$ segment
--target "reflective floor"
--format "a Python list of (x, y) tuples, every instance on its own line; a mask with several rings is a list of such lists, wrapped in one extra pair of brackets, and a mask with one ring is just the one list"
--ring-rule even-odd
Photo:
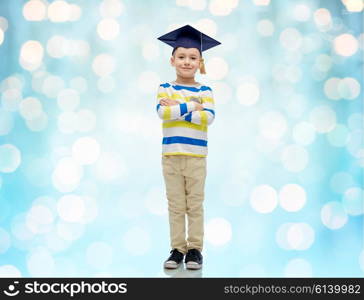
[[(134, 1), (112, 0), (66, 1), (22, 1), (0, 0), (0, 277), (329, 277), (364, 277), (364, 209), (363, 170), (364, 166), (363, 123), (363, 1), (318, 1), (312, 0), (288, 1)], [(169, 224), (166, 195), (161, 163), (162, 137), (162, 121), (155, 111), (158, 84), (176, 79), (169, 62), (172, 48), (157, 41), (157, 37), (187, 21), (223, 44), (206, 52), (206, 77), (196, 73), (196, 80), (212, 88), (216, 105), (216, 118), (208, 131), (208, 162), (204, 206), (204, 266), (200, 271), (186, 270), (183, 264), (176, 270), (163, 270), (163, 262), (169, 255)], [(53, 9), (57, 2), (63, 9)]]
[(176, 269), (163, 269), (164, 273), (167, 277), (182, 278), (182, 277), (187, 278), (195, 278), (202, 277), (203, 272), (203, 268), (202, 268), (198, 270), (190, 270), (186, 269), (185, 264), (180, 264), (180, 266)]

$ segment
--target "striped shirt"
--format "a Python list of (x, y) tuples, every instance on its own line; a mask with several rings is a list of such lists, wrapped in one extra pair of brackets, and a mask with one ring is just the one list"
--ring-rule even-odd
[[(215, 116), (213, 95), (210, 87), (198, 83), (195, 85), (181, 85), (174, 82), (160, 84), (157, 96), (157, 112), (159, 116), (163, 121), (162, 125), (163, 131), (162, 155), (185, 155), (201, 157), (206, 157), (208, 152), (207, 145), (207, 132), (208, 127), (213, 121)], [(177, 100), (180, 104), (169, 106), (163, 106), (159, 104), (160, 100), (166, 98)], [(195, 101), (201, 102), (204, 111), (197, 111)]]

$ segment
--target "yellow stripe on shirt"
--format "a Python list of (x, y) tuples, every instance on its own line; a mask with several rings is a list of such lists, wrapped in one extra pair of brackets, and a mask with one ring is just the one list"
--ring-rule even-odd
[(170, 120), (171, 118), (171, 107), (169, 106), (164, 106), (163, 116), (163, 120)]
[(190, 128), (193, 129), (201, 131), (207, 132), (207, 114), (206, 117), (206, 125), (199, 125), (185, 121), (177, 121), (163, 122), (163, 128), (182, 127)]
[(214, 102), (213, 98), (209, 97), (201, 97), (202, 101), (202, 103), (209, 102), (214, 104)]
[(169, 156), (176, 155), (186, 156), (201, 157), (206, 157), (206, 155), (196, 154), (191, 153), (175, 152), (166, 152), (161, 155), (165, 156)]
[(203, 126), (207, 126), (208, 124), (208, 117), (206, 111), (199, 111), (201, 120), (201, 125)]
[[(191, 100), (189, 99), (193, 98), (196, 98), (196, 96), (191, 96), (183, 97), (179, 94), (175, 93), (171, 95), (168, 95), (168, 93), (158, 93), (157, 98), (158, 99), (168, 98), (174, 100), (181, 100), (185, 102), (190, 102)], [(213, 98), (209, 97), (201, 97), (202, 103), (207, 102), (214, 103), (214, 102)]]

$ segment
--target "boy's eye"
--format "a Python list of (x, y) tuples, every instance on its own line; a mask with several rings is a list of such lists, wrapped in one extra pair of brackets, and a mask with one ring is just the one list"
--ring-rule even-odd
[(183, 56), (179, 56), (180, 59), (185, 58)]

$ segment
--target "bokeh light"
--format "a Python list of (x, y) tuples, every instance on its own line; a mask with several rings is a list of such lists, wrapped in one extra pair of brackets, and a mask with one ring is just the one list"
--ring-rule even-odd
[(52, 228), (53, 223), (54, 219), (54, 216), (52, 212), (48, 207), (41, 205), (34, 205), (28, 212), (26, 218), (26, 225), (30, 231), (36, 234), (49, 232)]
[(334, 43), (334, 48), (336, 52), (340, 55), (345, 56), (350, 56), (354, 54), (358, 49), (358, 43), (356, 39), (356, 38), (349, 34), (343, 34), (335, 38)]
[(60, 58), (66, 56), (69, 48), (70, 47), (69, 42), (65, 37), (59, 36), (55, 35), (57, 36), (53, 36), (48, 40), (47, 45), (47, 53), (51, 56), (55, 58)]
[(123, 13), (124, 7), (124, 5), (122, 1), (118, 0), (104, 0), (100, 5), (99, 10), (100, 8), (100, 15), (104, 18), (115, 18), (119, 16)]
[(8, 278), (11, 277), (17, 278), (18, 277), (22, 277), (22, 275), (18, 268), (12, 265), (1, 265), (0, 268), (0, 277)]
[(48, 125), (48, 117), (45, 113), (41, 112), (43, 113), (38, 117), (34, 119), (30, 120), (26, 120), (26, 125), (30, 131), (38, 132), (46, 129)]
[(348, 220), (348, 217), (346, 212), (341, 202), (335, 201), (331, 201), (323, 206), (321, 210), (321, 220), (324, 225), (330, 229), (335, 230), (341, 228), (345, 225)]
[(294, 18), (299, 21), (302, 22), (308, 21), (311, 16), (311, 7), (310, 9), (309, 5), (303, 4), (298, 4), (294, 7), (293, 16)]
[(203, 52), (207, 74), (196, 73), (195, 80), (212, 88), (216, 118), (208, 130), (209, 144), (204, 209), (205, 240), (203, 254), (206, 260), (202, 277), (364, 277), (363, 218), (364, 119), (363, 114), (363, 0), (328, 1), (212, 0), (139, 1), (105, 0), (96, 1), (42, 0), (13, 1), (3, 0), (0, 5), (0, 58), (0, 110), (0, 277), (94, 276), (137, 277), (169, 276), (162, 271), (162, 265), (170, 250), (167, 200), (160, 159), (162, 135), (161, 121), (155, 112), (156, 94), (159, 85), (176, 79), (175, 69), (170, 65), (171, 47), (157, 40), (158, 36), (188, 23), (221, 42), (220, 46)]
[(54, 276), (54, 272), (55, 264), (54, 259), (52, 255), (47, 249), (43, 247), (39, 247), (39, 248), (34, 249), (30, 254), (27, 260), (27, 267), (31, 276), (36, 277), (50, 277)]
[(52, 181), (55, 188), (60, 191), (64, 193), (71, 192), (77, 188), (83, 175), (83, 169), (73, 158), (65, 157), (58, 162), (56, 167), (52, 175)]
[(259, 102), (260, 91), (258, 86), (254, 83), (247, 82), (242, 84), (238, 86), (237, 91), (237, 97), (239, 102), (245, 106), (249, 106), (254, 105), (258, 100)]
[(94, 139), (89, 137), (84, 137), (79, 139), (73, 144), (72, 149), (72, 156), (78, 163), (82, 165), (86, 165), (94, 163), (98, 158), (100, 154), (100, 146), (98, 142)]
[(288, 50), (292, 51), (296, 50), (300, 48), (302, 44), (302, 36), (300, 32), (297, 29), (293, 28), (286, 28), (280, 35), (280, 41), (283, 47), (287, 49)]
[(264, 113), (260, 118), (259, 121), (260, 131), (262, 135), (266, 138), (271, 139), (280, 139), (286, 133), (287, 127), (287, 123), (285, 119), (279, 112), (272, 111)]
[(116, 20), (112, 19), (104, 19), (98, 24), (97, 29), (97, 31), (100, 37), (101, 38), (105, 40), (112, 40), (116, 38), (118, 36), (120, 29), (119, 23)]
[(20, 102), (19, 107), (19, 111), (22, 116), (27, 120), (32, 120), (37, 118), (41, 116), (42, 114), (42, 106), (41, 102), (37, 99), (35, 98), (29, 97)]
[(298, 250), (302, 251), (306, 250), (311, 247), (315, 239), (315, 232), (309, 224), (305, 223), (283, 223), (278, 229), (276, 233), (276, 242), (282, 249), (287, 250)]
[(203, 32), (212, 37), (216, 38), (218, 28), (217, 24), (211, 19), (206, 18), (198, 20), (196, 23), (192, 24), (195, 28)]
[(312, 277), (313, 272), (311, 264), (306, 260), (301, 258), (296, 258), (298, 259), (293, 259), (288, 262), (285, 268), (284, 273), (286, 277), (296, 278), (303, 277), (303, 278), (308, 277), (308, 278)]
[(0, 158), (1, 156), (0, 165), (0, 172), (8, 173), (12, 173), (13, 172), (18, 168), (21, 163), (21, 153), (19, 149), (15, 146), (11, 144), (2, 144), (4, 145), (0, 145)]
[(263, 185), (255, 187), (250, 196), (250, 203), (253, 209), (256, 211), (260, 213), (269, 213), (273, 211), (277, 205), (278, 202), (277, 197), (277, 193), (275, 189), (268, 185)]
[(5, 17), (1, 16), (0, 17), (0, 29), (4, 32), (6, 32), (8, 28), (8, 21)]
[(211, 244), (214, 246), (221, 246), (226, 244), (230, 241), (232, 234), (231, 224), (226, 220), (222, 218), (215, 218), (210, 220), (209, 220), (206, 225), (206, 240)]
[(270, 4), (270, 0), (253, 0), (254, 4), (260, 6), (266, 6)]
[(67, 22), (71, 17), (71, 7), (68, 3), (68, 2), (60, 0), (57, 0), (49, 4), (48, 9), (48, 17), (51, 21), (56, 23), (63, 22)]
[(232, 13), (232, 12), (237, 6), (239, 2), (238, 0), (231, 0), (227, 1), (219, 0), (211, 0), (209, 6), (209, 11), (210, 11), (212, 15), (221, 16), (226, 16)]
[(69, 222), (79, 222), (82, 218), (84, 214), (85, 209), (85, 205), (83, 199), (80, 197), (76, 195), (70, 194), (67, 195), (60, 198), (57, 204), (57, 210), (59, 215), (62, 220)]
[(23, 9), (23, 15), (26, 20), (31, 21), (41, 21), (45, 19), (46, 15), (47, 8), (46, 3), (40, 0), (32, 0), (25, 3)]
[(75, 77), (71, 79), (69, 84), (71, 89), (77, 90), (80, 94), (86, 92), (88, 86), (87, 83), (86, 79), (82, 77)]
[(68, 111), (73, 111), (79, 106), (80, 100), (79, 94), (76, 90), (70, 89), (64, 89), (58, 93), (57, 100), (58, 106), (59, 106), (61, 110)]
[(117, 153), (111, 152), (102, 152), (99, 157), (95, 164), (94, 171), (95, 176), (102, 181), (112, 181), (127, 175), (127, 170), (123, 161), (121, 157)]
[(41, 87), (41, 90), (47, 97), (52, 98), (56, 98), (60, 91), (64, 89), (65, 84), (64, 80), (60, 77), (59, 76), (49, 75), (44, 80)]
[(330, 185), (332, 190), (338, 193), (343, 193), (346, 189), (350, 187), (355, 186), (355, 182), (353, 176), (347, 172), (335, 172), (331, 177), (330, 181)]
[(114, 58), (110, 55), (106, 54), (101, 54), (97, 56), (94, 58), (92, 66), (94, 72), (99, 76), (105, 76), (110, 74), (114, 71), (115, 67), (115, 62)]
[(306, 202), (306, 193), (304, 189), (300, 186), (296, 184), (287, 184), (280, 189), (279, 194), (279, 202), (282, 208), (288, 211), (294, 212), (299, 210), (302, 209)]
[(259, 22), (257, 26), (257, 31), (263, 36), (272, 36), (274, 32), (274, 26), (272, 22), (269, 20), (265, 19), (260, 21)]
[(96, 116), (94, 112), (90, 110), (86, 109), (82, 109), (77, 112), (76, 120), (77, 118), (76, 129), (80, 132), (89, 132), (93, 130), (95, 128), (96, 124)]
[(350, 215), (354, 215), (354, 216), (363, 214), (364, 212), (364, 196), (363, 189), (362, 189), (358, 187), (352, 187), (345, 190), (343, 197), (343, 204), (346, 212)]
[(15, 111), (17, 110), (22, 98), (22, 94), (21, 90), (15, 88), (11, 88), (4, 91), (1, 96), (2, 107), (6, 110), (9, 111)]
[(337, 88), (339, 93), (341, 97), (345, 99), (350, 100), (356, 99), (359, 95), (361, 90), (361, 86), (359, 82), (355, 79), (350, 77), (347, 77), (342, 79), (339, 83)]
[(363, 10), (364, 8), (364, 3), (362, 1), (358, 0), (342, 0), (342, 2), (345, 6), (348, 11), (351, 12), (359, 12)]
[(329, 10), (325, 8), (318, 8), (314, 13), (314, 20), (316, 24), (316, 25), (320, 31), (325, 31), (323, 32), (330, 30), (332, 27), (332, 19), (331, 14)]
[(318, 106), (311, 111), (309, 116), (311, 124), (314, 126), (317, 132), (322, 133), (330, 132), (331, 130), (335, 128), (336, 124), (336, 115), (334, 111), (328, 106), (324, 105), (320, 106)]
[(207, 76), (213, 80), (220, 80), (224, 78), (227, 74), (229, 69), (228, 65), (224, 59), (219, 57), (214, 57), (210, 59), (209, 59), (206, 64), (206, 70), (210, 70), (209, 71)]
[(104, 76), (99, 79), (97, 83), (97, 86), (100, 91), (104, 93), (109, 93), (113, 91), (115, 87), (116, 84), (114, 78), (110, 76)]
[(32, 40), (24, 43), (21, 48), (19, 62), (23, 68), (32, 71), (36, 70), (41, 64), (43, 59), (44, 51), (43, 47), (41, 43), (37, 41)]
[(3, 43), (4, 39), (4, 33), (2, 29), (0, 27), (0, 45)]

